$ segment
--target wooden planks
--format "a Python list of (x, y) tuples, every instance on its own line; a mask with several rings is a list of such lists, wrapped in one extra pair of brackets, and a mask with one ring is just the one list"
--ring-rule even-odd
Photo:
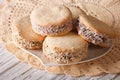
[(0, 80), (120, 80), (120, 77), (118, 73), (118, 75), (116, 74), (113, 75), (109, 74), (105, 75), (105, 74), (103, 75), (94, 77), (86, 76), (76, 78), (74, 77), (63, 75), (57, 75), (46, 72), (46, 71), (34, 69), (30, 66), (29, 65), (22, 62), (21, 62), (14, 57), (13, 55), (6, 51), (6, 49), (5, 49), (3, 44), (0, 44)]

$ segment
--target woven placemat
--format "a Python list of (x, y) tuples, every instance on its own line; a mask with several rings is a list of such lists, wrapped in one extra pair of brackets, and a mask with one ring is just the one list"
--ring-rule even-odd
[[(1, 13), (0, 16), (4, 16), (2, 19), (2, 23), (0, 26), (0, 37), (1, 41), (3, 41), (6, 46), (7, 50), (14, 54), (18, 59), (25, 62), (38, 69), (42, 69), (49, 72), (57, 74), (64, 74), (74, 76), (80, 76), (87, 75), (94, 76), (99, 75), (103, 73), (119, 73), (120, 71), (120, 31), (119, 33), (120, 27), (120, 1), (118, 0), (13, 0), (15, 1), (11, 1), (8, 5), (8, 2), (6, 6), (2, 7), (0, 12), (4, 12), (6, 13)], [(78, 6), (82, 9), (88, 14), (93, 16), (103, 21), (112, 27), (113, 27), (115, 31), (117, 36), (113, 42), (113, 44), (112, 48), (110, 48), (106, 55), (98, 59), (84, 63), (80, 64), (65, 66), (53, 66), (51, 67), (47, 66), (43, 66), (38, 59), (27, 53), (23, 51), (13, 44), (11, 36), (12, 31), (11, 33), (12, 23), (13, 19), (17, 18), (21, 18), (27, 15), (30, 15), (31, 11), (35, 8), (35, 6), (43, 4), (46, 5), (50, 3), (48, 2), (53, 2), (58, 4), (71, 5)]]

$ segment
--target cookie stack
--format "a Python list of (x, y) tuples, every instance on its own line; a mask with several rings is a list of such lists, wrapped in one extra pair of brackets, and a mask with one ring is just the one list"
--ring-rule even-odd
[(30, 16), (27, 16), (21, 19), (15, 20), (13, 23), (13, 31), (12, 36), (14, 43), (25, 49), (32, 49), (32, 50), (36, 49), (40, 49), (42, 48), (44, 56), (51, 61), (54, 62), (62, 64), (78, 62), (86, 58), (87, 58), (88, 52), (88, 42), (102, 47), (110, 47), (112, 43), (112, 40), (115, 36), (113, 31), (108, 25), (101, 21), (89, 15), (86, 15), (80, 8), (72, 6), (57, 5), (53, 4), (50, 4), (46, 5), (41, 5), (37, 7), (32, 11)]

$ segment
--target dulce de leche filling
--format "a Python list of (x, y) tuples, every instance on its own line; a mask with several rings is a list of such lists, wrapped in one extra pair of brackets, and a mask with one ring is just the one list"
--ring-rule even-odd
[(98, 45), (101, 44), (107, 47), (110, 47), (112, 43), (112, 39), (107, 36), (103, 34), (97, 33), (94, 31), (90, 29), (88, 29), (90, 28), (86, 26), (81, 22), (79, 22), (79, 24), (78, 31), (80, 35), (81, 35), (89, 41), (93, 43), (94, 44)]
[(42, 35), (52, 34), (57, 35), (59, 33), (65, 32), (65, 31), (70, 29), (71, 31), (72, 27), (72, 20), (71, 20), (66, 23), (66, 24), (58, 26), (51, 26), (53, 25), (49, 26), (41, 26), (36, 24), (32, 24), (33, 30)]

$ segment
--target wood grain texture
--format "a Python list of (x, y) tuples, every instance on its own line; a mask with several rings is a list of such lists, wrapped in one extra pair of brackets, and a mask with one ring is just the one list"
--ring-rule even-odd
[(58, 75), (52, 74), (42, 70), (38, 70), (33, 68), (26, 64), (22, 62), (21, 62), (14, 57), (11, 53), (7, 52), (3, 44), (0, 44), (0, 80), (120, 80), (120, 78), (119, 74), (113, 74), (115, 75), (109, 74), (105, 74), (100, 76), (92, 77), (89, 76), (77, 77), (78, 78), (69, 76), (63, 75)]

